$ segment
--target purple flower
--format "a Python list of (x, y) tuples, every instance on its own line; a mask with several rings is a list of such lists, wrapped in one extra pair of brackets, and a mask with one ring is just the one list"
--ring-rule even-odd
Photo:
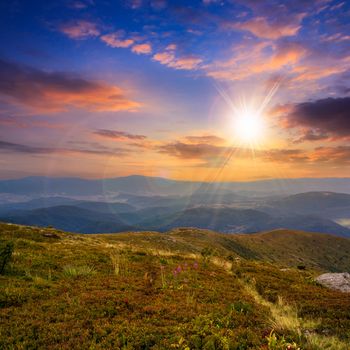
[(176, 269), (179, 274), (182, 270), (182, 268), (180, 264)]
[(196, 269), (198, 269), (199, 266), (197, 262), (194, 262), (193, 264), (193, 268)]

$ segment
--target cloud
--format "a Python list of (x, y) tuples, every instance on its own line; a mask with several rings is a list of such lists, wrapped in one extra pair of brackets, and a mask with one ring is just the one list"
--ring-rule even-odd
[(313, 64), (305, 65), (300, 65), (294, 69), (294, 73), (297, 75), (294, 77), (294, 81), (299, 82), (303, 82), (313, 80), (317, 80), (345, 72), (348, 67), (342, 64), (342, 60), (338, 59), (337, 62), (337, 66), (334, 66), (335, 62), (330, 63), (328, 67), (326, 64), (320, 65)]
[(166, 48), (166, 50), (171, 51), (175, 51), (177, 47), (177, 45), (175, 44), (169, 44)]
[(251, 44), (249, 42), (236, 47), (232, 57), (227, 60), (220, 62), (214, 62), (206, 67), (207, 75), (220, 80), (243, 80), (255, 75), (266, 74), (274, 74), (289, 70), (294, 71), (294, 67), (308, 54), (308, 50), (304, 46), (299, 43), (287, 41), (280, 41), (277, 43), (270, 43), (264, 42)]
[(138, 44), (133, 46), (132, 48), (132, 52), (139, 54), (150, 54), (152, 52), (152, 48), (150, 44), (146, 43), (142, 44)]
[(2, 141), (0, 139), (0, 152), (8, 152), (30, 154), (36, 155), (45, 154), (77, 154), (75, 153), (82, 154), (103, 155), (126, 156), (130, 151), (126, 149), (120, 148), (106, 149), (108, 148), (101, 149), (97, 149), (87, 148), (83, 149), (75, 148), (65, 148), (43, 147), (32, 146)]
[(276, 149), (261, 151), (256, 155), (264, 160), (269, 162), (284, 163), (300, 163), (319, 166), (321, 163), (330, 164), (334, 165), (341, 166), (345, 164), (350, 164), (350, 146), (344, 145), (343, 146), (329, 147), (318, 147), (312, 150), (290, 149)]
[(225, 143), (226, 141), (222, 138), (215, 135), (204, 135), (202, 136), (186, 136), (185, 139), (187, 142), (196, 144), (200, 143), (201, 144), (207, 144), (218, 145)]
[(272, 150), (268, 150), (259, 152), (258, 156), (265, 160), (265, 161), (274, 162), (283, 162), (281, 163), (290, 162), (304, 162), (309, 160), (309, 158), (302, 150), (296, 149), (270, 149)]
[(200, 65), (203, 61), (201, 58), (193, 56), (188, 56), (176, 57), (174, 52), (171, 50), (170, 50), (158, 53), (153, 56), (153, 60), (160, 62), (162, 64), (175, 69), (184, 70), (193, 70), (198, 69)]
[(287, 19), (282, 20), (278, 18), (273, 20), (269, 20), (264, 17), (256, 17), (244, 22), (231, 24), (226, 24), (226, 27), (230, 27), (234, 29), (238, 29), (248, 31), (257, 37), (260, 38), (276, 40), (282, 37), (286, 37), (295, 36), (298, 32), (301, 27), (301, 22), (305, 15), (304, 13), (300, 13), (302, 14), (292, 15)]
[(0, 125), (8, 127), (19, 128), (24, 128), (22, 129), (31, 128), (36, 128), (57, 129), (63, 129), (67, 128), (68, 125), (67, 125), (63, 123), (53, 123), (46, 121), (36, 121), (26, 117), (22, 118), (15, 117), (13, 116), (9, 117), (0, 115)]
[(323, 133), (317, 132), (313, 130), (306, 130), (302, 136), (293, 141), (293, 143), (300, 143), (310, 141), (312, 142), (313, 141), (328, 140), (329, 139), (329, 135), (327, 133)]
[(222, 152), (227, 150), (224, 148), (209, 144), (204, 144), (200, 143), (194, 144), (192, 143), (190, 144), (177, 141), (178, 142), (168, 143), (157, 147), (160, 153), (167, 154), (171, 156), (183, 159), (202, 159), (215, 158), (219, 157)]
[(79, 10), (84, 9), (94, 4), (94, 1), (92, 0), (83, 0), (79, 1), (72, 1), (72, 2), (68, 4), (68, 7)]
[(133, 134), (121, 131), (102, 129), (100, 129), (95, 131), (94, 130), (93, 134), (103, 137), (108, 138), (115, 140), (132, 140), (141, 141), (146, 139), (147, 138), (145, 135), (141, 135)]
[(326, 137), (336, 139), (350, 138), (350, 97), (341, 97), (337, 98), (328, 98), (286, 106), (278, 108), (281, 114), (281, 125), (285, 128), (294, 129), (298, 129), (302, 135), (301, 139), (309, 140), (311, 141), (313, 135), (317, 135), (326, 138)]
[(88, 80), (68, 73), (58, 72), (48, 72), (6, 61), (0, 59), (0, 96), (2, 100), (8, 103), (27, 107), (37, 113), (52, 113), (64, 111), (71, 107), (84, 109), (92, 111), (112, 111), (135, 110), (141, 105), (135, 101), (128, 99), (124, 90), (117, 86), (109, 85), (105, 83)]
[(198, 159), (208, 161), (212, 161), (215, 159), (221, 159), (227, 155), (233, 148), (225, 146), (226, 140), (222, 138), (212, 134), (206, 134), (204, 135), (190, 135), (182, 137), (180, 140), (176, 140), (172, 142), (164, 142), (159, 144), (154, 145), (154, 149), (160, 153), (167, 154), (173, 157), (184, 159)]
[(345, 164), (350, 164), (350, 146), (344, 145), (346, 146), (328, 147), (320, 147), (316, 148), (312, 154), (311, 153), (310, 157), (312, 161), (317, 163), (321, 162), (330, 163), (335, 163), (341, 165)]
[(100, 31), (98, 28), (96, 23), (90, 21), (84, 20), (79, 20), (59, 25), (59, 30), (70, 38), (73, 39), (79, 40), (83, 40), (92, 37), (96, 37), (100, 35)]
[(124, 31), (117, 31), (117, 32), (106, 34), (101, 36), (100, 39), (109, 46), (113, 48), (127, 48), (134, 44), (134, 39), (128, 38), (124, 38), (125, 34)]

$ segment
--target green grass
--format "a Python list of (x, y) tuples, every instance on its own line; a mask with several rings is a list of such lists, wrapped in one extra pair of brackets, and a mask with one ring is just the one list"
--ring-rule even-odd
[[(308, 253), (308, 245), (312, 243), (331, 254), (336, 245), (342, 243), (333, 257), (336, 269), (349, 269), (349, 263), (339, 257), (350, 247), (346, 239), (329, 241), (320, 235), (310, 236), (306, 234), (285, 232), (284, 238), (288, 241), (299, 238), (305, 243), (304, 253), (291, 259), (300, 245), (290, 246), (291, 253), (279, 254), (285, 243), (276, 233), (233, 237), (202, 230), (179, 229), (167, 234), (159, 234), (154, 232), (107, 235), (77, 235), (49, 229), (0, 224), (0, 240), (14, 242), (14, 249), (11, 259), (0, 279), (0, 349), (253, 349), (278, 349), (289, 343), (306, 350), (323, 349), (343, 349), (343, 344), (350, 341), (350, 295), (331, 291), (313, 282), (313, 277), (320, 271), (326, 270), (324, 261), (318, 252)], [(304, 272), (296, 268), (301, 257), (307, 268)], [(276, 252), (271, 253), (274, 239)]]

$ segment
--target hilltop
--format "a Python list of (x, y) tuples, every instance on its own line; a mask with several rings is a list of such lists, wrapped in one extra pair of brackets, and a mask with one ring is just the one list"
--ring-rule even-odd
[(11, 260), (0, 279), (0, 330), (0, 348), (91, 349), (284, 349), (290, 344), (290, 349), (346, 349), (350, 339), (348, 311), (350, 307), (350, 295), (322, 287), (313, 279), (323, 271), (350, 271), (350, 240), (329, 235), (287, 230), (279, 230), (248, 235), (228, 235), (192, 228), (176, 229), (163, 234), (156, 232), (128, 232), (120, 234), (85, 235), (68, 233), (50, 228), (41, 228), (4, 224), (0, 224), (0, 240), (2, 247), (13, 242), (13, 252)]

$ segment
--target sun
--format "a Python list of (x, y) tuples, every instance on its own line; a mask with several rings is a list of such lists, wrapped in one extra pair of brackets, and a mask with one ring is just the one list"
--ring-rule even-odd
[(236, 112), (233, 118), (233, 124), (235, 135), (242, 143), (247, 143), (252, 144), (257, 142), (263, 137), (264, 129), (263, 117), (259, 111), (252, 108), (248, 108), (246, 107)]

